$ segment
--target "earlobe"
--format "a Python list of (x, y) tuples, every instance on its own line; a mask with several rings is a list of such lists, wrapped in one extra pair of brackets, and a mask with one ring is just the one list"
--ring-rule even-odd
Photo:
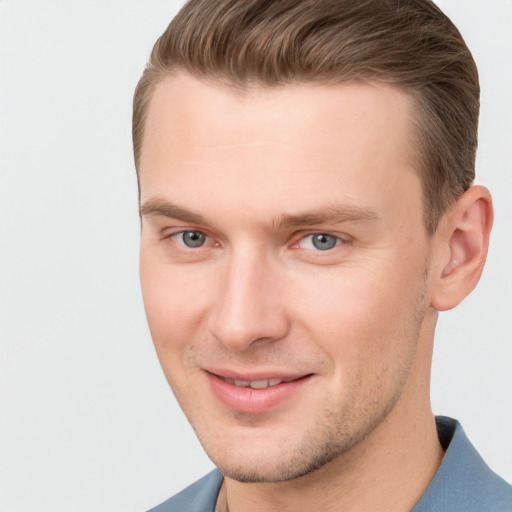
[(443, 220), (443, 224), (438, 231), (436, 244), (439, 257), (434, 269), (434, 281), (432, 289), (431, 304), (438, 311), (449, 310), (458, 305), (475, 287), (479, 280), (485, 263), (493, 217), (492, 199), (488, 190), (481, 186), (471, 186), (457, 201), (448, 214)]

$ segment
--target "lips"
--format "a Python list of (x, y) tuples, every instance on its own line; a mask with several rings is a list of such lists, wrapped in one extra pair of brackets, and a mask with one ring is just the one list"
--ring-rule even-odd
[(206, 371), (212, 393), (223, 406), (233, 411), (252, 414), (259, 414), (270, 411), (290, 401), (299, 396), (301, 389), (312, 376), (311, 374), (290, 376), (245, 376), (235, 375), (226, 371), (212, 372)]
[(232, 384), (238, 387), (250, 387), (253, 389), (263, 389), (268, 387), (272, 387), (284, 383), (291, 382), (301, 377), (287, 378), (283, 378), (281, 379), (277, 378), (254, 380), (250, 381), (246, 380), (240, 380), (223, 377), (218, 376), (228, 383)]

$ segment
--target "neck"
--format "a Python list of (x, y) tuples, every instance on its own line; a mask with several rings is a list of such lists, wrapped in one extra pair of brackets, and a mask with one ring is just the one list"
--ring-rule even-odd
[(434, 417), (430, 409), (429, 390), (429, 379), (430, 365), (425, 365), (425, 357), (430, 361), (432, 345), (419, 343), (418, 351), (427, 351), (418, 357), (417, 361), (423, 361), (421, 367), (413, 368), (408, 383), (395, 407), (375, 430), (362, 441), (340, 457), (312, 473), (293, 480), (275, 483), (242, 483), (226, 478), (219, 499), (219, 511), (240, 512), (280, 512), (308, 510), (355, 512), (365, 511), (372, 512), (405, 512), (411, 510), (425, 491), (441, 463), (443, 452), (438, 439)]

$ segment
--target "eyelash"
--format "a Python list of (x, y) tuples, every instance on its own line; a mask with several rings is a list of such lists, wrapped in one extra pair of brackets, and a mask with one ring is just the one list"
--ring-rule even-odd
[[(317, 232), (308, 234), (301, 237), (297, 242), (292, 245), (292, 248), (301, 248), (300, 244), (310, 238), (312, 247), (305, 248), (305, 249), (318, 251), (319, 252), (325, 252), (329, 251), (342, 244), (347, 243), (340, 237), (329, 233), (323, 232)], [(316, 242), (320, 244), (325, 243), (321, 238), (327, 238), (334, 242), (334, 245), (323, 248), (323, 249), (315, 245), (315, 236), (316, 238)]]
[[(312, 250), (316, 252), (327, 252), (339, 246), (347, 243), (347, 240), (335, 235), (325, 232), (320, 232), (320, 231), (303, 235), (295, 242), (291, 246), (292, 249), (301, 249), (300, 244), (309, 238), (311, 239), (311, 244), (314, 247), (303, 248), (307, 250)], [(165, 236), (165, 238), (170, 239), (179, 245), (188, 249), (193, 249), (203, 247), (207, 241), (212, 239), (207, 234), (199, 230), (182, 230)], [(183, 238), (187, 234), (191, 234), (196, 235), (204, 240), (204, 243), (195, 246), (191, 245), (186, 245)], [(321, 237), (328, 238), (334, 241), (334, 245), (322, 249), (316, 246), (314, 237)], [(320, 239), (317, 240), (318, 243), (326, 243)], [(216, 242), (215, 246), (221, 245)], [(181, 241), (177, 238), (181, 236)]]
[[(189, 246), (185, 244), (183, 238), (186, 234), (190, 234), (199, 235), (199, 237), (204, 237), (205, 242), (211, 238), (205, 233), (199, 230), (181, 230), (183, 231), (176, 232), (169, 235), (165, 236), (166, 239), (172, 240), (179, 245), (185, 247), (189, 249), (199, 248), (204, 246), (204, 243), (200, 245), (196, 246)], [(182, 239), (180, 243), (177, 239), (180, 235)]]

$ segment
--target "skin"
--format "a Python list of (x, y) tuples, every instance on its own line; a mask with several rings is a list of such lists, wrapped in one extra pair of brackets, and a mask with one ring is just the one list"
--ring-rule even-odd
[[(142, 230), (140, 271), (146, 313), (159, 360), (170, 385), (207, 453), (226, 476), (218, 505), (233, 512), (267, 510), (410, 510), (421, 496), (443, 458), (429, 402), (429, 374), (437, 311), (453, 307), (473, 289), (482, 270), (493, 213), (487, 190), (474, 186), (447, 212), (433, 238), (426, 234), (422, 212), (422, 188), (414, 157), (410, 98), (398, 89), (380, 84), (354, 84), (333, 86), (297, 85), (241, 92), (182, 74), (162, 80), (150, 103), (140, 164)], [(211, 372), (227, 376), (227, 371), (250, 380), (263, 376), (308, 376), (289, 397), (264, 412), (243, 412), (226, 407), (211, 390)], [(313, 234), (325, 234), (334, 247), (319, 251), (313, 244)], [(205, 236), (203, 245), (187, 247), (183, 231)]]

